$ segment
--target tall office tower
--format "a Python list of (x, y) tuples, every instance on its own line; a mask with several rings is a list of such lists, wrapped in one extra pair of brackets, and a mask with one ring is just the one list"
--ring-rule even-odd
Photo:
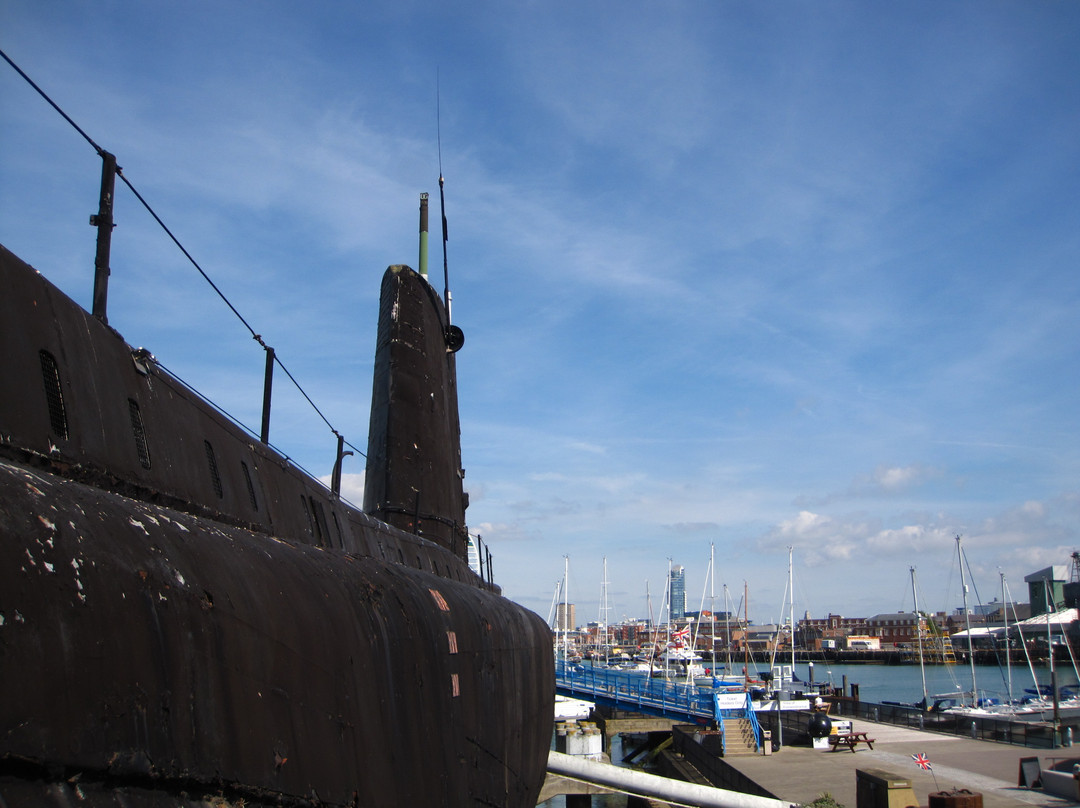
[(575, 604), (568, 604), (558, 603), (556, 610), (556, 631), (574, 631), (576, 623), (576, 609)]
[(685, 569), (680, 565), (676, 565), (671, 568), (669, 584), (669, 598), (671, 619), (676, 620), (684, 617), (686, 609), (685, 584)]

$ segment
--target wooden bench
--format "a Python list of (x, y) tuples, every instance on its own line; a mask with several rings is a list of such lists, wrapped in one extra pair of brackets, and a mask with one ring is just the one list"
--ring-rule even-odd
[(828, 736), (831, 747), (831, 751), (836, 752), (839, 748), (847, 746), (853, 754), (856, 750), (856, 746), (860, 743), (865, 743), (872, 751), (875, 740), (868, 738), (866, 732), (852, 732), (850, 733), (842, 733)]

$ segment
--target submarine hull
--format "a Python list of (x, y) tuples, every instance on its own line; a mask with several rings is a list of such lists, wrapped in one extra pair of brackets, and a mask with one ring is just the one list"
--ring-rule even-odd
[[(266, 806), (534, 805), (544, 778), (554, 695), (550, 632), (539, 616), (503, 598), (495, 587), (472, 573), (453, 549), (380, 521), (342, 502), (163, 373), (132, 363), (133, 350), (10, 253), (0, 250), (6, 297), (0, 373), (25, 384), (5, 385), (0, 410), (0, 806)], [(57, 371), (65, 421), (60, 421), (50, 395), (53, 369)], [(41, 371), (45, 351), (59, 367)], [(134, 400), (141, 416), (134, 438)], [(112, 418), (112, 398), (123, 416)]]

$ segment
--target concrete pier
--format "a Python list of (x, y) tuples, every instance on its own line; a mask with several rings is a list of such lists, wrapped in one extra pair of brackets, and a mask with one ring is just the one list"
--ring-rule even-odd
[[(846, 749), (834, 752), (813, 749), (807, 746), (783, 746), (771, 756), (732, 756), (719, 759), (742, 776), (754, 782), (770, 795), (787, 802), (806, 804), (828, 791), (841, 805), (853, 808), (857, 805), (857, 770), (877, 770), (910, 781), (920, 805), (928, 805), (928, 795), (935, 792), (965, 789), (983, 794), (983, 808), (1021, 808), (1033, 806), (1052, 808), (1077, 804), (1045, 793), (1041, 790), (1017, 786), (1021, 758), (1039, 757), (1046, 766), (1051, 758), (1069, 757), (1069, 749), (1039, 750), (1005, 744), (974, 740), (854, 719), (852, 731), (865, 732), (874, 740), (873, 750), (861, 744), (854, 753)], [(925, 754), (933, 767), (933, 773), (920, 769), (911, 758), (913, 754)]]
[[(1039, 749), (979, 740), (850, 718), (852, 732), (865, 732), (873, 742), (873, 749), (860, 742), (853, 753), (845, 746), (836, 751), (812, 748), (806, 735), (794, 729), (806, 722), (796, 714), (790, 726), (780, 731), (789, 741), (771, 754), (719, 756), (706, 750), (716, 746), (692, 741), (693, 749), (685, 749), (685, 739), (706, 735), (693, 726), (677, 725), (678, 744), (657, 746), (659, 767), (665, 775), (692, 783), (706, 784), (795, 804), (808, 804), (826, 792), (847, 808), (858, 808), (860, 785), (865, 792), (869, 780), (908, 781), (919, 805), (928, 806), (930, 794), (961, 789), (981, 794), (983, 808), (1059, 808), (1080, 803), (1055, 796), (1042, 790), (1019, 785), (1021, 760), (1037, 758), (1045, 769), (1060, 760), (1080, 756), (1080, 748)], [(612, 711), (593, 715), (608, 741), (618, 733), (652, 734), (657, 738), (672, 731), (671, 719), (656, 719)], [(596, 784), (550, 782), (545, 794), (576, 792), (582, 802), (611, 788)], [(921, 769), (911, 757), (917, 754), (927, 756), (933, 772)]]

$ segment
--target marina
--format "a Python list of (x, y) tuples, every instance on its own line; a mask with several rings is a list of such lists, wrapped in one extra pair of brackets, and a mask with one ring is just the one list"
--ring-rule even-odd
[[(825, 668), (817, 682), (829, 699), (816, 712), (809, 701), (774, 692), (774, 701), (757, 704), (747, 725), (755, 740), (746, 747), (738, 746), (731, 723), (739, 714), (726, 711), (723, 691), (677, 684), (559, 663), (556, 672), (560, 693), (572, 693), (581, 700), (592, 698), (595, 708), (591, 716), (603, 737), (603, 749), (613, 763), (626, 759), (647, 760), (671, 776), (695, 778), (719, 787), (805, 805), (827, 792), (843, 805), (854, 806), (868, 782), (911, 780), (920, 805), (940, 787), (979, 791), (986, 806), (1067, 805), (1059, 796), (1015, 782), (1007, 773), (1020, 773), (1021, 760), (1045, 769), (1070, 759), (1074, 736), (1080, 739), (1080, 718), (1024, 722), (1005, 716), (973, 716), (945, 711), (931, 712), (894, 703), (865, 700), (864, 694), (885, 697), (916, 693), (921, 686), (920, 670), (907, 666), (857, 666)], [(920, 782), (911, 769), (913, 755), (927, 755), (934, 761), (938, 781)], [(607, 806), (633, 805), (634, 796), (593, 794), (593, 804)], [(935, 666), (929, 670), (930, 682), (942, 686), (953, 679), (948, 666)], [(834, 728), (815, 740), (814, 721), (827, 714)], [(623, 753), (627, 736), (636, 738), (628, 755)], [(854, 678), (860, 674), (868, 677), (865, 686)], [(542, 804), (559, 806), (557, 797)]]
[[(574, 613), (567, 592), (569, 557), (565, 557), (563, 580), (556, 592), (564, 598), (552, 626), (556, 636), (555, 656), (570, 666), (565, 670), (588, 673), (599, 666), (611, 672), (651, 676), (708, 689), (747, 690), (761, 707), (763, 699), (783, 700), (776, 693), (799, 694), (826, 692), (860, 699), (858, 690), (848, 693), (846, 668), (916, 670), (919, 679), (891, 692), (866, 694), (885, 704), (918, 705), (929, 710), (1000, 716), (1007, 714), (1019, 720), (1040, 721), (1080, 715), (1080, 675), (1074, 648), (1080, 595), (1080, 553), (1071, 553), (1071, 573), (1063, 566), (1048, 567), (1025, 576), (1030, 604), (1011, 603), (1005, 576), (1000, 575), (1001, 601), (975, 611), (967, 596), (966, 559), (959, 534), (955, 542), (964, 605), (953, 613), (920, 611), (915, 567), (909, 569), (914, 608), (910, 612), (886, 613), (870, 618), (845, 618), (830, 614), (827, 619), (795, 618), (793, 548), (789, 547), (784, 621), (758, 628), (749, 620), (746, 609), (750, 594), (746, 583), (739, 611), (731, 612), (725, 586), (725, 611), (718, 617), (712, 595), (706, 612), (704, 592), (698, 613), (686, 610), (683, 567), (670, 563), (659, 624), (649, 619), (609, 626), (603, 620), (573, 630), (567, 622)], [(711, 545), (705, 581), (711, 590), (713, 582), (714, 549)], [(868, 687), (879, 677), (869, 674)], [(604, 593), (608, 569), (604, 563)]]
[[(560, 698), (593, 704), (584, 732), (560, 723), (557, 736), (566, 742), (552, 753), (545, 796), (567, 787), (566, 805), (584, 805), (594, 797), (619, 806), (617, 792), (627, 792), (627, 806), (665, 796), (686, 805), (739, 805), (740, 794), (800, 805), (822, 799), (865, 808), (880, 805), (867, 795), (888, 792), (890, 807), (933, 804), (943, 793), (935, 773), (933, 789), (917, 793), (910, 760), (924, 772), (934, 772), (926, 749), (947, 750), (939, 765), (954, 794), (978, 794), (979, 805), (1058, 805), (1061, 797), (1080, 800), (1079, 780), (1071, 780), (1071, 747), (1080, 734), (1080, 677), (1068, 631), (1074, 625), (1077, 590), (1077, 555), (1073, 553), (1074, 571), (1066, 585), (1062, 568), (1048, 568), (1026, 577), (1037, 616), (1021, 620), (1002, 605), (997, 629), (983, 610), (976, 630), (961, 574), (964, 604), (953, 616), (920, 612), (915, 570), (911, 569), (913, 612), (878, 616), (876, 631), (860, 621), (829, 620), (835, 632), (827, 641), (809, 631), (809, 614), (798, 624), (790, 599), (785, 623), (757, 630), (765, 648), (751, 648), (754, 627), (725, 612), (721, 630), (712, 611), (685, 615), (681, 566), (669, 564), (669, 585), (661, 611), (664, 621), (639, 633), (634, 656), (613, 643), (611, 628), (600, 622), (590, 633), (570, 632), (566, 619), (573, 613), (563, 584), (556, 636), (556, 687)], [(633, 778), (599, 766), (597, 757), (647, 767), (666, 776), (724, 790), (724, 795), (675, 798), (658, 783), (636, 792)], [(579, 774), (588, 784), (575, 786), (564, 752), (583, 741), (593, 747)], [(616, 758), (616, 738), (633, 737), (630, 753)], [(788, 593), (793, 592), (792, 553), (788, 551)], [(965, 560), (959, 535), (955, 550), (962, 569)], [(1015, 784), (1003, 775), (1010, 767), (1019, 773)], [(1010, 603), (1002, 577), (1002, 604)]]
[[(1068, 750), (1035, 750), (856, 719), (850, 722), (851, 734), (865, 734), (872, 742), (872, 748), (861, 744), (849, 754), (846, 748), (839, 753), (813, 747), (809, 742), (786, 745), (769, 753), (719, 756), (710, 752), (698, 727), (673, 725), (669, 730), (673, 751), (657, 753), (657, 767), (673, 775), (722, 788), (804, 806), (827, 794), (844, 807), (861, 805), (859, 791), (868, 779), (911, 787), (914, 802), (889, 803), (893, 805), (927, 805), (931, 794), (963, 790), (980, 795), (986, 808), (1006, 808), (1026, 806), (1062, 806), (1076, 803), (1075, 790), (1071, 799), (1036, 786), (1032, 771), (1043, 773), (1074, 759)], [(639, 804), (624, 792), (591, 795), (590, 801), (572, 804), (611, 808)], [(614, 738), (611, 745), (611, 761), (620, 760), (628, 746), (626, 737)], [(558, 795), (540, 804), (549, 808), (573, 803)], [(921, 769), (914, 759), (923, 755), (932, 769)]]
[[(845, 744), (816, 745), (805, 731), (809, 713), (787, 713), (780, 731), (790, 742), (771, 746), (768, 753), (717, 754), (715, 743), (709, 743), (710, 733), (698, 726), (647, 722), (604, 711), (598, 723), (607, 733), (631, 732), (653, 738), (654, 766), (669, 776), (683, 777), (724, 789), (804, 805), (827, 795), (843, 806), (863, 805), (859, 791), (870, 781), (911, 787), (913, 802), (889, 803), (893, 805), (927, 805), (929, 795), (949, 791), (977, 792), (987, 808), (1008, 808), (1012, 806), (1063, 806), (1077, 802), (1076, 786), (1065, 779), (1055, 789), (1073, 795), (1067, 799), (1050, 787), (1036, 787), (1036, 771), (1048, 782), (1054, 775), (1045, 773), (1057, 766), (1068, 771), (1074, 758), (1070, 749), (1036, 749), (866, 720), (837, 718), (846, 736), (858, 738), (863, 742), (849, 746)], [(614, 807), (640, 804), (623, 792), (593, 795), (590, 802), (563, 802), (560, 796), (541, 803), (548, 808), (569, 804)], [(614, 734), (608, 739), (611, 762), (623, 760), (629, 736)], [(931, 769), (921, 769), (914, 760), (919, 755), (929, 761)]]

